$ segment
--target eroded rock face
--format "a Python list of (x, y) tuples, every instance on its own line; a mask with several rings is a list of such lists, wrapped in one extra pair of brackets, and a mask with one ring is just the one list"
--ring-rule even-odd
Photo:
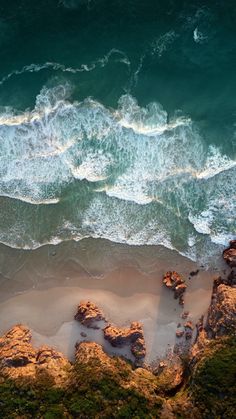
[(106, 321), (103, 313), (98, 306), (90, 301), (81, 301), (78, 307), (76, 315), (74, 316), (75, 320), (77, 320), (85, 326), (89, 328), (93, 328), (98, 329), (99, 327), (98, 322), (103, 321), (101, 320)]
[(184, 305), (184, 300), (183, 296), (185, 291), (187, 287), (183, 278), (175, 271), (167, 271), (163, 278), (163, 283), (170, 289), (174, 292), (174, 297), (175, 299), (179, 299), (179, 303), (180, 305)]
[(236, 267), (236, 240), (232, 240), (231, 242), (230, 240), (230, 244), (229, 248), (225, 249), (223, 252), (223, 257), (227, 264), (232, 268)]
[(26, 327), (22, 325), (16, 325), (0, 338), (0, 363), (3, 368), (21, 368), (25, 367), (30, 364), (34, 364), (36, 361), (36, 352), (30, 343), (31, 339), (31, 335), (30, 330)]
[(121, 347), (127, 345), (131, 345), (131, 351), (137, 360), (145, 357), (146, 351), (146, 347), (145, 343), (143, 330), (142, 325), (138, 322), (132, 322), (129, 328), (121, 328), (114, 326), (110, 324), (103, 329), (104, 334), (104, 338), (109, 341), (112, 346), (117, 347)]
[(22, 325), (16, 325), (0, 338), (0, 364), (1, 374), (5, 377), (12, 379), (19, 379), (23, 378), (31, 381), (45, 379), (54, 385), (60, 385), (64, 383), (70, 367), (70, 362), (60, 353), (51, 348), (45, 346), (37, 350), (31, 345), (31, 334), (29, 329)]
[(217, 337), (236, 332), (236, 288), (233, 288), (224, 284), (222, 284), (215, 288), (213, 292), (212, 299), (208, 312), (208, 316), (206, 328), (209, 337)]

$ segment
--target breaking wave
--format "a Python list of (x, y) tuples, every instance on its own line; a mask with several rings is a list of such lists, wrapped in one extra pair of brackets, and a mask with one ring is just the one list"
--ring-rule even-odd
[(186, 255), (194, 260), (201, 260), (208, 250), (209, 243), (222, 244), (236, 233), (235, 213), (236, 209), (235, 188), (236, 161), (223, 154), (218, 148), (205, 145), (195, 125), (190, 119), (178, 114), (170, 118), (160, 103), (151, 103), (145, 107), (140, 107), (133, 96), (125, 95), (120, 98), (117, 109), (108, 109), (90, 97), (82, 102), (71, 102), (65, 99), (68, 95), (66, 85), (51, 89), (43, 88), (37, 97), (34, 110), (20, 114), (8, 108), (0, 115), (0, 200), (1, 204), (0, 241), (10, 246), (20, 248), (35, 248), (48, 243), (58, 243), (65, 240), (80, 240), (86, 237), (104, 238), (117, 242), (138, 245), (144, 244), (155, 245), (160, 244)]

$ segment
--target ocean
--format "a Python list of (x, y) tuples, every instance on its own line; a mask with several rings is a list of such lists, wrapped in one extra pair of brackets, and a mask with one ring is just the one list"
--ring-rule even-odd
[(0, 243), (15, 249), (35, 249), (48, 244), (99, 238), (127, 245), (161, 245), (174, 250), (194, 261), (205, 264), (227, 244), (236, 234), (236, 5), (234, 1), (114, 0), (16, 0), (12, 2), (0, 0)]

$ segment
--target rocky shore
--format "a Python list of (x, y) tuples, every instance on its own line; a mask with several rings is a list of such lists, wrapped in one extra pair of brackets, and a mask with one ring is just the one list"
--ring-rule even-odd
[[(15, 418), (126, 418), (193, 418), (233, 418), (236, 410), (236, 385), (235, 381), (236, 365), (236, 241), (231, 241), (229, 248), (223, 252), (223, 257), (230, 268), (230, 272), (227, 276), (214, 278), (212, 296), (206, 319), (200, 318), (195, 328), (188, 313), (183, 310), (181, 320), (176, 331), (177, 344), (174, 351), (153, 367), (145, 365), (146, 344), (142, 324), (134, 321), (127, 327), (119, 327), (109, 322), (100, 308), (92, 301), (80, 301), (74, 318), (87, 328), (100, 328), (106, 340), (114, 347), (128, 346), (134, 358), (133, 364), (122, 357), (108, 355), (101, 345), (87, 340), (84, 332), (84, 341), (75, 345), (75, 363), (70, 362), (63, 354), (48, 346), (43, 346), (37, 349), (32, 345), (30, 329), (20, 324), (13, 327), (0, 338), (0, 418), (10, 417)], [(164, 286), (172, 290), (175, 298), (180, 299), (180, 305), (184, 304), (183, 296), (186, 288), (186, 282), (176, 271), (166, 273), (163, 279)]]

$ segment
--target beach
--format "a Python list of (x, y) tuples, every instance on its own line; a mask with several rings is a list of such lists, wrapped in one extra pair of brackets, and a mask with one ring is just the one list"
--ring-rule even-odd
[[(201, 316), (207, 312), (211, 297), (213, 278), (221, 270), (220, 259), (218, 269), (207, 270), (175, 252), (159, 246), (130, 246), (115, 244), (105, 240), (93, 240), (89, 239), (78, 242), (69, 242), (54, 246), (45, 246), (33, 251), (16, 250), (1, 246), (2, 271), (1, 273), (0, 334), (19, 322), (32, 329), (33, 343), (37, 346), (46, 344), (54, 347), (73, 360), (75, 342), (83, 340), (91, 340), (102, 344), (108, 353), (122, 354), (132, 359), (128, 349), (114, 349), (103, 338), (102, 330), (89, 329), (74, 320), (77, 307), (81, 300), (89, 300), (96, 303), (103, 311), (108, 321), (119, 326), (128, 326), (131, 321), (140, 321), (143, 325), (147, 351), (145, 362), (150, 364), (163, 357), (174, 348), (177, 339), (175, 333), (178, 324), (182, 322), (181, 313), (189, 310), (189, 319), (195, 324)], [(172, 292), (165, 287), (162, 282), (164, 272), (175, 269), (186, 281), (187, 286), (184, 308), (179, 305)], [(190, 272), (195, 272), (199, 268), (199, 273), (190, 277)], [(86, 337), (81, 337), (81, 332), (86, 333)]]

